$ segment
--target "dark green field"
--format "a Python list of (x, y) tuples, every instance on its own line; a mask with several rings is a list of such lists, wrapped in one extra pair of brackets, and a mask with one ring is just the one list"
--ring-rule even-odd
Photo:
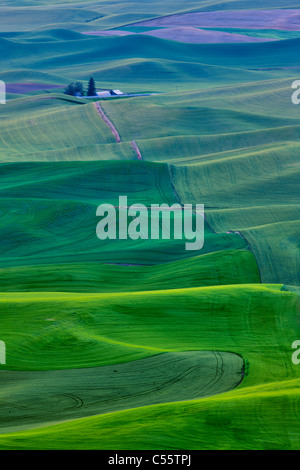
[[(219, 2), (192, 0), (93, 2), (58, 0), (0, 1), (0, 77), (7, 85), (7, 103), (0, 106), (0, 340), (6, 343), (6, 364), (0, 364), (0, 449), (168, 449), (230, 449), (299, 450), (300, 366), (292, 362), (292, 343), (300, 338), (300, 189), (300, 107), (292, 104), (292, 83), (300, 78), (300, 27), (297, 22), (253, 28), (243, 23), (238, 27), (211, 28), (208, 22), (205, 31), (226, 32), (260, 39), (252, 43), (188, 43), (145, 35), (151, 28), (138, 23), (186, 13), (233, 12), (251, 10), (252, 18), (262, 18), (265, 9), (283, 13), (300, 8), (296, 0)], [(105, 202), (118, 207), (119, 196), (128, 196), (128, 204), (205, 204), (204, 247), (198, 251), (185, 250), (186, 239), (100, 240), (96, 237), (97, 207)], [(86, 86), (92, 75), (98, 88), (123, 90), (124, 97), (90, 99), (63, 94), (68, 83), (80, 81)], [(132, 32), (137, 34), (111, 37), (83, 34), (102, 30)], [(148, 94), (133, 97), (126, 94)]]

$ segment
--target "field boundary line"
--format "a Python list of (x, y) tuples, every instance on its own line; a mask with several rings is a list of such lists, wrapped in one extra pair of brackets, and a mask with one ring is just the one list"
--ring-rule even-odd
[(167, 165), (167, 166), (170, 178), (171, 187), (175, 197), (180, 205), (182, 205), (181, 200), (175, 186), (174, 181), (172, 170), (172, 164), (171, 166), (168, 162)]
[(110, 129), (116, 140), (119, 144), (121, 142), (121, 138), (117, 130), (113, 124), (106, 115), (101, 107), (100, 103), (99, 102), (95, 102), (94, 105), (96, 109), (97, 112)]
[(138, 160), (143, 160), (143, 158), (139, 148), (136, 141), (134, 139), (132, 142), (131, 140), (131, 145), (137, 156)]

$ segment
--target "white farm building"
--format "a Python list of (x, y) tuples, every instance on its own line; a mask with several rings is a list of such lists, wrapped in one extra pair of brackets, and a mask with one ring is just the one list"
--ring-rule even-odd
[(125, 94), (121, 91), (117, 89), (115, 90), (101, 90), (96, 92), (98, 97), (106, 97), (117, 96), (121, 96)]

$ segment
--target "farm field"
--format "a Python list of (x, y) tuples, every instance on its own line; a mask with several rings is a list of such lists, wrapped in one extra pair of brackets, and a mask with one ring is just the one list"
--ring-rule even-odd
[[(224, 2), (207, 0), (123, 1), (9, 0), (0, 2), (0, 79), (6, 83), (6, 105), (0, 105), (0, 339), (6, 346), (5, 364), (0, 355), (0, 449), (194, 450), (299, 450), (300, 366), (292, 361), (292, 343), (300, 338), (300, 107), (292, 103), (292, 83), (300, 78), (300, 4), (293, 0), (287, 5), (281, 0)], [(162, 205), (204, 204), (204, 247), (200, 250), (186, 250), (187, 237), (156, 238), (100, 240), (96, 235), (98, 205), (109, 203), (120, 217), (119, 196), (127, 196), (128, 207), (133, 204)], [(121, 90), (125, 95), (104, 98), (66, 95), (63, 90), (70, 82), (82, 82), (85, 89), (92, 75), (98, 89)], [(181, 220), (181, 210), (174, 210), (169, 218), (172, 225)], [(149, 211), (146, 224), (153, 222)]]

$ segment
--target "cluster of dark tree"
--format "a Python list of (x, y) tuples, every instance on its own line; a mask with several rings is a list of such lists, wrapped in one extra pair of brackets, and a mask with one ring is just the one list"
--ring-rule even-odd
[(65, 88), (64, 93), (68, 95), (77, 96), (97, 96), (96, 93), (96, 86), (93, 77), (91, 77), (88, 83), (88, 87), (86, 93), (85, 92), (84, 86), (82, 82), (73, 82), (71, 83)]

